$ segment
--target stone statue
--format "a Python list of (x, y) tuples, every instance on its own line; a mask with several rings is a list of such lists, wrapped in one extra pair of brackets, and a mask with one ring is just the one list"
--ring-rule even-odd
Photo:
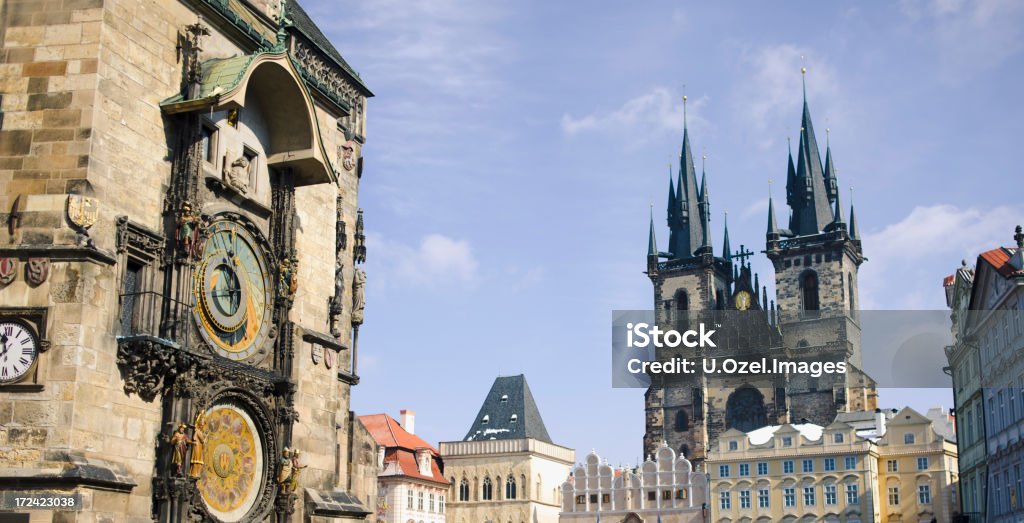
[(340, 327), (338, 324), (340, 315), (343, 310), (342, 302), (342, 298), (344, 290), (344, 281), (343, 264), (340, 252), (336, 262), (335, 273), (334, 294), (331, 298), (329, 307), (330, 327), (331, 333), (336, 337), (341, 335)]
[(250, 160), (243, 154), (229, 165), (231, 166), (225, 166), (223, 173), (224, 181), (230, 186), (243, 194), (247, 192), (249, 181), (249, 172)]
[(190, 257), (195, 257), (198, 253), (198, 231), (196, 226), (199, 219), (193, 211), (189, 203), (183, 203), (177, 222), (177, 238), (181, 244), (186, 255)]
[(277, 478), (277, 482), (280, 488), (285, 492), (289, 487), (292, 474), (292, 454), (291, 449), (285, 447), (282, 452), (282, 456), (279, 462), (279, 469)]
[(299, 460), (300, 456), (300, 451), (297, 449), (293, 449), (291, 459), (291, 474), (288, 487), (289, 492), (295, 492), (298, 487), (298, 477), (301, 470), (308, 467), (308, 465), (301, 465)]
[(178, 425), (177, 429), (170, 439), (172, 450), (172, 465), (174, 465), (178, 475), (184, 474), (184, 464), (186, 460), (187, 451), (191, 441), (186, 431), (186, 425), (182, 423)]
[(201, 413), (197, 415), (191, 443), (191, 453), (189, 473), (189, 477), (194, 478), (200, 477), (202, 469), (204, 465), (204, 448), (206, 440), (205, 433), (205, 421)]
[(351, 320), (353, 324), (358, 325), (362, 324), (364, 319), (366, 272), (359, 268), (355, 268), (352, 287), (353, 299), (353, 307)]

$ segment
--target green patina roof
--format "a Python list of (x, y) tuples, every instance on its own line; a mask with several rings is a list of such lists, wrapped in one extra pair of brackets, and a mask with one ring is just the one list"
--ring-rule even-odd
[[(251, 62), (263, 52), (250, 55), (244, 55), (223, 59), (212, 59), (202, 62), (202, 77), (199, 95), (191, 101), (201, 100), (231, 91), (238, 85)], [(186, 100), (183, 95), (178, 94), (161, 101), (160, 106), (172, 105)]]

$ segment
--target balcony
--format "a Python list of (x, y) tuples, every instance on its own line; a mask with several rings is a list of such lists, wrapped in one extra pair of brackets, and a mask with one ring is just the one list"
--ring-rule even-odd
[(192, 333), (189, 322), (192, 317), (193, 306), (152, 291), (123, 294), (120, 297), (121, 308), (119, 321), (120, 325), (119, 345), (122, 341), (146, 340), (176, 348), (184, 348), (190, 345)]

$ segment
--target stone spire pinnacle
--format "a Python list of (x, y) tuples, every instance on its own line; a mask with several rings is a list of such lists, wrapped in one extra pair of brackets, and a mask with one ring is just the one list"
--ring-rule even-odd
[(792, 212), (790, 230), (797, 236), (818, 234), (833, 220), (833, 214), (829, 202), (822, 165), (807, 101), (805, 89), (800, 139), (795, 177), (787, 182), (787, 195)]
[(649, 233), (648, 252), (648, 256), (657, 256), (658, 252), (656, 244), (655, 231), (653, 216), (653, 204), (651, 204), (650, 213), (650, 224)]
[(680, 162), (677, 182), (675, 188), (676, 194), (675, 198), (674, 213), (670, 222), (671, 233), (669, 243), (669, 250), (676, 259), (692, 258), (697, 250), (704, 242), (703, 220), (701, 216), (700, 197), (701, 197), (697, 183), (693, 157), (688, 134), (688, 130), (684, 120), (684, 132), (680, 155)]
[(727, 220), (728, 214), (727, 211), (724, 215), (724, 219), (723, 223), (724, 231), (723, 246), (722, 257), (727, 260), (731, 260), (732, 256), (731, 251)]
[(853, 202), (853, 189), (851, 186), (850, 190), (851, 196), (851, 206), (850, 215), (849, 234), (851, 239), (856, 240), (860, 240), (859, 233), (857, 226)]
[(830, 129), (826, 127), (826, 155), (824, 173), (824, 179), (828, 200), (833, 203), (837, 200), (839, 189), (838, 190), (837, 174), (832, 157), (830, 147)]
[(776, 220), (773, 202), (773, 199), (770, 195), (769, 199), (767, 231), (766, 233), (769, 240), (778, 239), (780, 236)]

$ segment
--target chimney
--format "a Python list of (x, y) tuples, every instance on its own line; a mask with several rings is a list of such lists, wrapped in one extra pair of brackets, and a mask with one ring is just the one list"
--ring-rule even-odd
[(406, 409), (400, 410), (400, 424), (404, 430), (410, 434), (415, 434), (414, 430), (415, 424), (415, 411)]
[(882, 437), (886, 432), (886, 417), (884, 413), (881, 408), (875, 408), (875, 425), (876, 433), (878, 437)]

